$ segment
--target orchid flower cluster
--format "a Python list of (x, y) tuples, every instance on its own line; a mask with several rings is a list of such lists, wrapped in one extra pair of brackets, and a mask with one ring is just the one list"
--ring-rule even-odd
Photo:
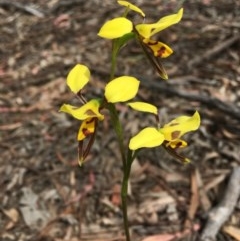
[[(122, 206), (123, 209), (124, 223), (127, 240), (130, 240), (128, 230), (126, 208), (126, 194), (131, 165), (137, 154), (144, 148), (151, 148), (159, 146), (163, 146), (167, 151), (183, 163), (189, 162), (189, 159), (179, 154), (176, 150), (187, 146), (187, 142), (182, 140), (182, 136), (187, 133), (198, 129), (200, 125), (200, 116), (197, 111), (191, 116), (180, 116), (164, 125), (160, 125), (158, 108), (152, 104), (133, 100), (139, 91), (140, 81), (132, 76), (125, 76), (115, 77), (116, 59), (120, 49), (126, 46), (127, 42), (133, 39), (140, 45), (144, 53), (151, 63), (156, 69), (162, 79), (169, 79), (160, 59), (171, 55), (173, 51), (169, 46), (153, 38), (154, 35), (171, 26), (177, 23), (181, 20), (183, 13), (182, 7), (177, 13), (166, 16), (154, 23), (146, 23), (134, 24), (128, 17), (129, 10), (141, 15), (145, 19), (145, 14), (141, 9), (127, 1), (117, 1), (119, 5), (126, 7), (123, 15), (108, 21), (102, 26), (98, 34), (101, 37), (112, 41), (112, 52), (110, 76), (109, 80), (106, 84), (102, 98), (95, 98), (88, 101), (84, 97), (82, 91), (91, 78), (90, 70), (84, 64), (77, 64), (69, 73), (67, 77), (67, 84), (70, 89), (82, 102), (82, 106), (73, 106), (65, 103), (61, 106), (60, 111), (67, 113), (81, 122), (77, 137), (78, 143), (78, 161), (81, 166), (86, 159), (94, 142), (100, 121), (104, 120), (107, 113), (104, 109), (108, 110), (118, 140), (123, 162)], [(127, 106), (136, 111), (145, 112), (155, 116), (156, 121), (156, 125), (147, 127), (137, 133), (128, 141), (126, 147), (123, 135), (123, 130), (116, 107), (116, 103), (125, 102)]]
[[(122, 76), (111, 80), (106, 86), (103, 99), (93, 99), (87, 102), (83, 97), (81, 92), (84, 87), (90, 80), (90, 72), (87, 66), (78, 63), (70, 72), (67, 78), (67, 84), (71, 91), (79, 97), (83, 103), (82, 107), (78, 107), (67, 104), (62, 105), (59, 111), (66, 112), (82, 122), (78, 134), (77, 139), (79, 143), (79, 164), (83, 163), (87, 156), (93, 143), (94, 138), (97, 130), (98, 122), (103, 120), (104, 116), (100, 111), (106, 108), (108, 103), (126, 102), (134, 98), (138, 92), (140, 81), (133, 77), (129, 76)], [(103, 25), (98, 34), (101, 37), (113, 40), (117, 40), (118, 46), (118, 51), (130, 38), (136, 38), (143, 48), (148, 49), (147, 56), (156, 61), (154, 65), (159, 71), (162, 78), (167, 80), (167, 75), (162, 65), (160, 68), (158, 58), (165, 58), (169, 56), (173, 53), (172, 49), (164, 43), (151, 39), (152, 36), (174, 24), (178, 23), (182, 19), (183, 11), (182, 7), (177, 13), (162, 18), (155, 23), (147, 24), (143, 23), (134, 25), (133, 22), (126, 18), (128, 11), (133, 10), (145, 18), (145, 14), (141, 9), (127, 1), (118, 1), (118, 4), (127, 7), (123, 17), (118, 17), (108, 21)], [(156, 116), (156, 127), (147, 127), (129, 140), (129, 149), (135, 151), (141, 148), (150, 148), (162, 145), (171, 153), (184, 162), (189, 162), (187, 158), (181, 156), (174, 151), (178, 148), (187, 147), (187, 143), (180, 138), (186, 133), (198, 129), (200, 122), (200, 117), (197, 111), (191, 116), (182, 116), (175, 119), (161, 127), (158, 118), (158, 108), (151, 104), (143, 102), (131, 102), (126, 104), (136, 110), (150, 113)], [(86, 138), (90, 138), (85, 150), (83, 148), (83, 143)]]

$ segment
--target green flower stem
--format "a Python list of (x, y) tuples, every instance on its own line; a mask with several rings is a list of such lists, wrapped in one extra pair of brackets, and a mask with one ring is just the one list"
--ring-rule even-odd
[(115, 38), (115, 40), (113, 40), (112, 45), (112, 50), (111, 61), (111, 65), (110, 80), (112, 80), (114, 78), (116, 69), (116, 62), (118, 50), (119, 50), (118, 42)]
[[(116, 133), (120, 149), (122, 161), (123, 163), (123, 169), (125, 169), (126, 163), (125, 150), (123, 138), (123, 131), (122, 126), (119, 119), (119, 116), (116, 109), (115, 105), (111, 103), (108, 103), (107, 107), (110, 113), (111, 120), (115, 131)], [(112, 47), (111, 64), (110, 81), (114, 78), (116, 69), (116, 64), (117, 56), (119, 49), (119, 43), (115, 38), (112, 43)]]
[(126, 164), (124, 169), (123, 170), (124, 173), (123, 178), (121, 192), (122, 205), (122, 209), (124, 224), (124, 228), (126, 237), (126, 241), (131, 241), (129, 230), (128, 214), (127, 209), (127, 202), (128, 186), (130, 174), (131, 168), (132, 163), (135, 157), (135, 155), (132, 155), (132, 151), (128, 150), (128, 152)]
[(131, 241), (130, 237), (129, 228), (128, 218), (127, 211), (127, 203), (128, 185), (130, 171), (129, 173), (125, 168), (124, 172), (122, 184), (121, 194), (122, 204), (122, 211), (123, 215), (124, 227), (126, 237), (126, 241)]
[(124, 227), (124, 229), (126, 237), (126, 241), (131, 241), (130, 237), (128, 220), (127, 209), (127, 203), (128, 185), (131, 167), (131, 165), (133, 160), (132, 153), (129, 151), (126, 159), (125, 150), (123, 139), (123, 134), (122, 127), (119, 120), (119, 117), (114, 104), (109, 103), (108, 106), (109, 112), (110, 110), (110, 115), (114, 129), (116, 133), (120, 149), (122, 159), (123, 167), (123, 177), (121, 190), (122, 208)]
[[(123, 165), (123, 177), (121, 190), (122, 208), (124, 227), (125, 234), (126, 238), (126, 241), (131, 241), (130, 237), (128, 221), (127, 208), (127, 204), (128, 184), (130, 172), (132, 162), (130, 153), (129, 152), (126, 158), (126, 152), (124, 144), (123, 131), (123, 129), (119, 119), (119, 116), (116, 109), (115, 105), (111, 103), (108, 103), (107, 106), (108, 111), (109, 109), (111, 121), (112, 123), (117, 136), (118, 141), (121, 154), (121, 157)], [(115, 75), (116, 65), (117, 54), (119, 49), (119, 45), (118, 41), (114, 40), (113, 41), (112, 53), (111, 60), (111, 67), (110, 80), (112, 80), (113, 79)]]
[(123, 134), (122, 125), (121, 125), (117, 111), (115, 105), (111, 103), (108, 103), (107, 107), (110, 113), (110, 117), (115, 131), (117, 136), (117, 139), (118, 141), (121, 154), (121, 156), (123, 164), (123, 169), (127, 168), (126, 167), (126, 162), (125, 149), (123, 139), (124, 141)]

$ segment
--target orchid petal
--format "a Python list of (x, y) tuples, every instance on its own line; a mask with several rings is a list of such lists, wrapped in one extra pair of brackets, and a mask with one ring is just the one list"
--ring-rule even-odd
[(141, 36), (145, 38), (149, 38), (155, 34), (177, 23), (181, 20), (183, 13), (183, 8), (182, 8), (175, 14), (173, 14), (166, 16), (162, 18), (157, 22), (152, 24), (140, 24), (136, 25), (136, 28), (138, 32)]
[(88, 102), (84, 105), (80, 107), (76, 107), (68, 104), (65, 104), (61, 106), (60, 111), (67, 113), (71, 115), (75, 118), (79, 120), (84, 120), (91, 117), (95, 117), (99, 119), (99, 120), (103, 120), (104, 118), (104, 116), (99, 112), (99, 108), (100, 104), (99, 100), (95, 99), (92, 100)]
[(157, 107), (151, 104), (143, 102), (130, 102), (132, 103), (128, 103), (127, 105), (134, 109), (138, 111), (146, 112), (155, 114), (156, 116), (158, 111), (157, 108)]
[(188, 132), (193, 131), (199, 128), (200, 124), (200, 116), (198, 112), (197, 111), (191, 116), (181, 116), (173, 120), (164, 126), (164, 127), (158, 130), (164, 135), (165, 139), (165, 140), (170, 141), (175, 140), (179, 138), (183, 135)]
[(145, 148), (150, 148), (158, 146), (162, 144), (164, 140), (164, 135), (159, 132), (156, 128), (152, 127), (147, 127), (141, 131), (130, 140), (129, 147), (132, 150), (138, 150), (136, 149), (147, 147)]
[(155, 57), (165, 58), (170, 56), (173, 52), (173, 50), (167, 45), (161, 42), (149, 39), (143, 39), (143, 42), (148, 45), (148, 46), (152, 51)]
[(98, 34), (100, 37), (108, 39), (115, 39), (121, 37), (126, 34), (131, 32), (133, 28), (133, 25), (131, 21), (123, 17), (118, 17), (120, 18), (115, 18), (105, 23), (101, 28)]
[(85, 65), (77, 64), (69, 73), (67, 77), (67, 84), (73, 93), (78, 93), (89, 81), (90, 77), (90, 73), (89, 69)]
[(169, 145), (172, 149), (183, 148), (187, 146), (187, 142), (183, 140), (179, 139), (175, 139), (175, 140), (170, 141), (166, 143), (167, 148)]
[(132, 4), (127, 1), (118, 1), (118, 5), (119, 4), (128, 8), (138, 13), (139, 13), (144, 17), (145, 17), (145, 13), (139, 8), (133, 4)]
[(107, 100), (109, 103), (124, 102), (129, 100), (135, 97), (138, 91), (140, 81), (133, 77), (127, 76), (122, 76), (117, 78), (116, 78), (111, 81), (106, 85), (105, 90), (105, 96)]
[(84, 120), (81, 125), (78, 132), (77, 140), (80, 141), (81, 141), (87, 137), (95, 132), (96, 122), (96, 118), (88, 118)]

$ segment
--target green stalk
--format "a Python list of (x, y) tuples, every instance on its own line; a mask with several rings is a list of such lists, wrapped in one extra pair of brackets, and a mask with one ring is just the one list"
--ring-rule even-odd
[(111, 65), (110, 80), (112, 80), (114, 78), (116, 70), (116, 60), (118, 51), (119, 49), (118, 42), (115, 38), (115, 40), (113, 40), (112, 45), (112, 50), (111, 61)]
[(122, 125), (121, 125), (117, 111), (115, 105), (111, 103), (108, 103), (107, 105), (108, 111), (109, 109), (111, 121), (115, 131), (117, 138), (121, 154), (121, 156), (123, 164), (123, 169), (126, 169), (126, 160), (125, 151), (123, 133)]
[[(129, 179), (132, 160), (132, 154), (129, 150), (127, 157), (126, 156), (126, 149), (124, 145), (123, 130), (121, 123), (120, 124), (119, 116), (116, 109), (115, 105), (111, 103), (108, 103), (107, 106), (108, 110), (109, 110), (112, 123), (117, 136), (118, 141), (121, 154), (121, 157), (123, 165), (123, 177), (121, 191), (122, 207), (123, 219), (125, 235), (126, 237), (126, 241), (131, 241), (129, 229), (128, 217), (127, 212), (127, 205), (128, 183)], [(116, 61), (117, 55), (119, 48), (118, 41), (114, 40), (113, 43), (111, 61), (111, 67), (110, 80), (114, 79), (116, 67)]]
[(130, 237), (129, 228), (128, 218), (127, 211), (127, 200), (128, 186), (129, 176), (130, 172), (127, 172), (125, 168), (124, 172), (122, 184), (121, 194), (122, 204), (122, 211), (123, 215), (124, 227), (126, 237), (126, 241), (131, 241)]
[(132, 155), (132, 151), (128, 149), (128, 153), (125, 167), (123, 170), (124, 174), (123, 175), (122, 187), (121, 191), (122, 207), (123, 218), (124, 224), (124, 228), (126, 237), (126, 241), (131, 241), (129, 230), (128, 214), (127, 209), (127, 202), (128, 186), (130, 174), (131, 168), (132, 163), (135, 157), (135, 155)]

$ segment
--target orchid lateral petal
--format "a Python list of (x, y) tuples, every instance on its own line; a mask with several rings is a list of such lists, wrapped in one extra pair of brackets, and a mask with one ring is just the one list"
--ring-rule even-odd
[(130, 102), (132, 103), (128, 103), (127, 105), (134, 109), (138, 111), (146, 112), (155, 114), (156, 116), (158, 111), (157, 108), (157, 107), (151, 104), (143, 102)]
[(111, 81), (106, 85), (105, 90), (105, 96), (107, 100), (109, 103), (124, 102), (129, 100), (135, 97), (138, 91), (140, 81), (133, 77), (129, 76), (122, 76), (117, 78), (116, 78)]
[(136, 150), (140, 148), (150, 148), (158, 146), (162, 144), (164, 140), (164, 135), (159, 132), (156, 128), (152, 127), (147, 127), (141, 131), (130, 140), (129, 147), (132, 150)]
[(181, 8), (176, 14), (172, 14), (162, 18), (157, 22), (152, 24), (140, 24), (136, 25), (136, 29), (141, 36), (145, 38), (149, 38), (155, 34), (177, 23), (181, 20), (183, 13), (183, 8)]
[(60, 111), (67, 113), (71, 115), (75, 118), (79, 120), (84, 120), (91, 117), (95, 117), (99, 119), (99, 120), (103, 120), (104, 118), (104, 117), (99, 111), (99, 107), (100, 105), (99, 100), (95, 99), (92, 100), (88, 102), (84, 105), (80, 107), (76, 107), (68, 104), (65, 104), (61, 106)]
[(170, 56), (173, 52), (173, 50), (167, 45), (161, 42), (153, 40), (147, 39), (143, 39), (143, 41), (152, 51), (155, 57), (166, 58)]
[(145, 17), (145, 13), (139, 8), (133, 4), (132, 4), (127, 1), (117, 1), (119, 5), (125, 6), (126, 7), (136, 12), (141, 14), (144, 18)]
[(81, 125), (78, 132), (77, 140), (80, 141), (84, 139), (95, 132), (96, 120), (96, 118), (88, 118), (84, 120)]
[(77, 64), (69, 73), (67, 77), (67, 84), (73, 93), (78, 93), (88, 82), (90, 78), (90, 73), (89, 69), (85, 65)]
[(100, 37), (108, 39), (115, 39), (121, 37), (126, 34), (131, 32), (133, 28), (133, 25), (131, 21), (123, 17), (118, 17), (120, 18), (115, 18), (105, 23), (101, 28), (98, 34)]
[(200, 124), (200, 116), (198, 112), (197, 111), (191, 116), (181, 116), (173, 120), (164, 126), (164, 127), (158, 130), (164, 135), (165, 139), (165, 140), (170, 141), (175, 140), (179, 138), (183, 135), (188, 132), (193, 131), (199, 128)]
[(182, 8), (175, 14), (169, 15), (160, 19), (157, 23), (157, 28), (152, 31), (151, 36), (171, 26), (178, 23), (182, 18), (183, 14), (183, 8)]

